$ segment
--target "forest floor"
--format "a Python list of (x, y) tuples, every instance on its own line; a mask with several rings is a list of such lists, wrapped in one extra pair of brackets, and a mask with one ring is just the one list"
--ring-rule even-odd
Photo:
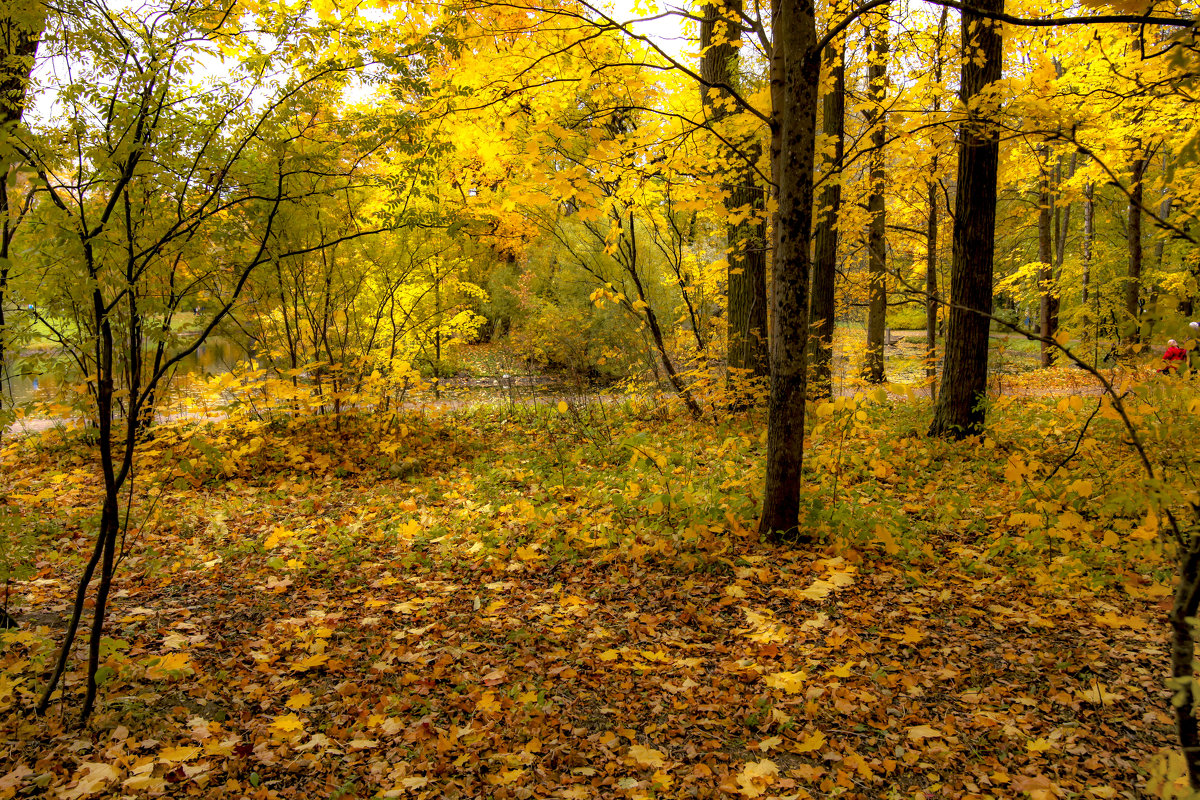
[[(0, 454), (0, 524), (6, 562), (34, 565), (13, 584), (10, 608), (22, 627), (0, 636), (0, 797), (170, 796), (279, 798), (424, 797), (1137, 798), (1152, 790), (1172, 744), (1165, 616), (1171, 593), (1172, 563), (1117, 425), (1101, 413), (1080, 436), (1095, 401), (1001, 398), (982, 440), (954, 444), (926, 438), (928, 401), (893, 402), (880, 393), (815, 406), (803, 497), (805, 524), (818, 544), (770, 547), (753, 532), (762, 478), (762, 419), (755, 413), (694, 422), (669, 407), (586, 402), (424, 412), (384, 424), (373, 418), (164, 427), (139, 451), (132, 505), (103, 652), (101, 703), (87, 727), (77, 725), (83, 661), (78, 648), (62, 692), (44, 718), (30, 714), (65, 628), (75, 584), (94, 539), (99, 493), (94, 452), (73, 433), (56, 431), (5, 442)], [(1160, 408), (1180, 397), (1179, 427), (1157, 427), (1149, 451), (1195, 469), (1195, 408), (1166, 384), (1149, 389)]]

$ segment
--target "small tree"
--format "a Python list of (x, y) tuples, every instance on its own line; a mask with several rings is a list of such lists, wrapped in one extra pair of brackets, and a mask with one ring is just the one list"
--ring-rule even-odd
[[(282, 20), (272, 32), (279, 50), (293, 49), (294, 65), (285, 72), (271, 71), (272, 59), (239, 39), (245, 58), (225, 76), (200, 87), (187, 76), (227, 33), (214, 34), (212, 20), (230, 12), (223, 7), (169, 4), (116, 13), (97, 1), (53, 16), (45, 38), (61, 76), (57, 101), (71, 122), (21, 137), (15, 150), (37, 176), (39, 199), (24, 247), (35, 241), (41, 262), (39, 313), (87, 378), (88, 418), (97, 433), (104, 492), (96, 543), (78, 584), (72, 613), (58, 658), (36, 711), (44, 713), (67, 665), (93, 578), (99, 568), (90, 633), (86, 693), (81, 714), (86, 720), (95, 704), (101, 637), (121, 533), (120, 492), (133, 478), (134, 447), (175, 368), (233, 311), (252, 272), (270, 259), (294, 254), (272, 252), (273, 233), (283, 210), (303, 200), (342, 190), (362, 172), (362, 162), (297, 158), (297, 142), (338, 141), (347, 134), (321, 113), (318, 98), (334, 90), (342, 70), (326, 64), (304, 68), (298, 38), (306, 29), (301, 15)], [(179, 324), (184, 309), (199, 309), (190, 325)], [(300, 250), (328, 247), (337, 241), (323, 240)]]

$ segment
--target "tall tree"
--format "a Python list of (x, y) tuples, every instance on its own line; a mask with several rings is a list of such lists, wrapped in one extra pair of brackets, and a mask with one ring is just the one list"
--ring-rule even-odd
[(870, 32), (868, 76), (869, 99), (865, 114), (867, 125), (871, 128), (870, 183), (867, 204), (869, 218), (867, 243), (868, 248), (869, 298), (866, 357), (862, 376), (870, 383), (880, 383), (885, 379), (884, 364), (884, 353), (887, 306), (887, 264), (884, 148), (887, 138), (885, 115), (885, 102), (887, 86), (887, 64), (889, 48), (889, 18), (885, 12), (874, 19)]
[(776, 220), (776, 250), (772, 270), (770, 334), (771, 382), (768, 422), (765, 489), (758, 531), (776, 541), (797, 537), (807, 381), (808, 304), (816, 119), (821, 51), (816, 49), (815, 9), (812, 0), (782, 0), (774, 6), (772, 19), (775, 36), (771, 62), (775, 135), (778, 142), (778, 156), (773, 166), (778, 194), (778, 214)]
[[(722, 130), (728, 180), (724, 187), (724, 202), (728, 217), (739, 221), (727, 224), (727, 376), (735, 394), (740, 395), (739, 381), (748, 378), (764, 378), (769, 372), (767, 346), (765, 193), (755, 167), (761, 148), (754, 136), (737, 135)], [(705, 4), (700, 28), (701, 61), (700, 68), (702, 101), (708, 124), (718, 127), (737, 106), (730, 90), (739, 84), (739, 43), (742, 0)], [(734, 400), (739, 404), (747, 398), (740, 396)]]
[(841, 166), (845, 153), (845, 51), (843, 42), (836, 40), (826, 46), (823, 54), (824, 68), (828, 75), (829, 87), (822, 98), (822, 133), (830, 140), (823, 149), (822, 187), (815, 226), (815, 255), (812, 280), (811, 317), (813, 321), (813, 377), (815, 384), (814, 397), (825, 398), (832, 394), (832, 347), (836, 312), (835, 289), (839, 230), (838, 223), (842, 194)]
[(985, 90), (1000, 79), (1002, 72), (1002, 38), (1000, 25), (979, 13), (1003, 13), (1004, 0), (980, 0), (972, 10), (962, 12), (962, 57), (960, 96), (967, 116), (961, 125), (951, 272), (951, 306), (949, 312), (942, 379), (930, 431), (931, 435), (960, 438), (980, 432), (984, 423), (992, 291), (999, 138), (990, 121), (996, 112), (994, 96)]
[(1054, 196), (1051, 183), (1051, 153), (1048, 144), (1042, 144), (1038, 149), (1039, 178), (1038, 183), (1038, 261), (1039, 323), (1041, 337), (1040, 363), (1042, 367), (1051, 366), (1053, 359), (1052, 349), (1046, 340), (1055, 335), (1054, 324), (1057, 317), (1056, 286), (1052, 253), (1053, 235), (1052, 226), (1055, 209)]
[[(938, 260), (939, 193), (942, 187), (938, 173), (939, 158), (937, 149), (933, 148), (929, 169), (930, 177), (927, 182), (926, 259), (926, 378), (929, 382), (931, 395), (935, 392), (934, 382), (937, 372), (936, 364), (939, 293), (937, 268)], [(948, 9), (943, 6), (940, 13), (934, 48), (934, 81), (940, 86), (943, 79), (943, 46), (947, 29)], [(940, 111), (941, 94), (934, 92), (932, 110), (935, 115)]]
[[(11, 269), (10, 250), (19, 219), (14, 218), (9, 178), (18, 160), (14, 145), (16, 128), (23, 116), (29, 81), (44, 23), (45, 8), (41, 0), (5, 0), (0, 7), (0, 412), (5, 408), (4, 389), (6, 385), (8, 355), (7, 344), (9, 334), (5, 313)], [(0, 434), (6, 427), (0, 420)]]
[(1124, 295), (1125, 324), (1128, 328), (1127, 342), (1136, 343), (1140, 338), (1142, 290), (1143, 254), (1142, 228), (1143, 212), (1144, 180), (1148, 159), (1139, 144), (1135, 144), (1134, 155), (1129, 164), (1130, 178), (1126, 226), (1126, 240), (1128, 256), (1127, 277)]

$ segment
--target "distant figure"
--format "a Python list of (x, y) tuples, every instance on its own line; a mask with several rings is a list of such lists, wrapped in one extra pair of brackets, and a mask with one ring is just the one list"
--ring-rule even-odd
[(1169, 339), (1167, 348), (1163, 355), (1164, 366), (1158, 371), (1162, 374), (1171, 374), (1177, 371), (1187, 357), (1187, 351), (1178, 345), (1177, 340)]

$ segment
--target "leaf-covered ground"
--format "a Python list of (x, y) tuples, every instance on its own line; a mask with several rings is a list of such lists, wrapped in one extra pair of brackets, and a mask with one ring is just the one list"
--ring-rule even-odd
[[(762, 464), (761, 420), (752, 415), (697, 422), (610, 404), (495, 408), (388, 420), (163, 429), (143, 450), (106, 643), (101, 708), (85, 729), (76, 724), (83, 659), (76, 657), (63, 695), (44, 719), (30, 714), (58, 642), (95, 525), (97, 486), (91, 451), (77, 439), (50, 435), (7, 443), (0, 456), (0, 514), (10, 543), (30, 534), (36, 573), (14, 584), (13, 609), (23, 628), (5, 634), (0, 660), (0, 795), (227, 797), (560, 797), (1135, 798), (1147, 791), (1155, 752), (1172, 744), (1164, 623), (1170, 565), (1116, 426), (1101, 413), (1082, 440), (1077, 433), (1096, 403), (1014, 401), (993, 410), (993, 431), (983, 442), (948, 444), (922, 436), (929, 408), (919, 401), (880, 407), (859, 396), (815, 407), (805, 498), (806, 526), (821, 537), (819, 544), (772, 548), (752, 534)], [(1180, 448), (1175, 428), (1160, 430), (1156, 446)]]

